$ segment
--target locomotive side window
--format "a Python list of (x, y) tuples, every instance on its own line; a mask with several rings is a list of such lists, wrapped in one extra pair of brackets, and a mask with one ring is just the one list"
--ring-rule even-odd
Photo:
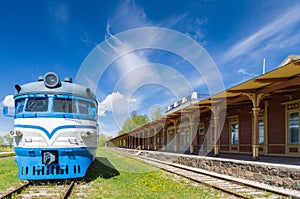
[(15, 100), (15, 113), (17, 114), (22, 113), (24, 108), (25, 102), (25, 98), (23, 98)]
[(96, 115), (96, 107), (94, 103), (92, 102), (82, 100), (78, 100), (78, 105), (80, 114), (83, 114), (95, 117)]
[(72, 113), (76, 113), (77, 112), (75, 100), (62, 98), (58, 98), (54, 100), (53, 111), (56, 112)]
[(48, 98), (28, 98), (27, 104), (25, 110), (27, 112), (47, 112), (48, 110)]

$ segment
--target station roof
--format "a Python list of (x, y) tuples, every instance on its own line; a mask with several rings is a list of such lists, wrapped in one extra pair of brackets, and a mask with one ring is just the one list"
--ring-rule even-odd
[(300, 56), (296, 56), (292, 55), (285, 59), (281, 65), (277, 68), (269, 72), (237, 85), (232, 87), (217, 94), (207, 98), (199, 101), (185, 108), (172, 113), (165, 116), (159, 119), (146, 124), (144, 126), (138, 127), (128, 132), (117, 137), (112, 139), (113, 140), (134, 133), (138, 132), (150, 127), (155, 127), (173, 119), (178, 118), (181, 114), (192, 113), (196, 111), (204, 112), (210, 111), (209, 107), (222, 103), (226, 103), (226, 105), (230, 105), (241, 102), (250, 100), (247, 94), (267, 94), (285, 92), (293, 91), (293, 89), (300, 89)]

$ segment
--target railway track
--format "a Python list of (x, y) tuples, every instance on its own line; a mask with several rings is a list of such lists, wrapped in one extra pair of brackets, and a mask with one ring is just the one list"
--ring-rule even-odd
[(20, 198), (24, 199), (31, 198), (29, 199), (36, 198), (59, 198), (64, 199), (68, 198), (71, 193), (75, 183), (74, 181), (70, 181), (69, 183), (65, 182), (61, 182), (57, 181), (59, 182), (47, 182), (49, 183), (41, 182), (28, 182), (20, 186), (21, 187), (14, 188), (4, 195), (0, 196), (0, 199), (15, 198)]
[[(130, 155), (130, 157), (136, 158), (141, 160), (146, 163), (154, 166), (160, 169), (165, 171), (188, 179), (195, 182), (202, 184), (206, 186), (211, 187), (226, 193), (240, 198), (250, 199), (257, 198), (300, 198), (300, 192), (293, 190), (289, 190), (277, 187), (274, 187), (260, 183), (234, 178), (233, 177), (215, 173), (200, 169), (173, 163), (162, 161), (155, 159), (149, 158), (142, 156), (134, 156)], [(129, 154), (124, 154), (127, 156)]]
[(0, 159), (3, 158), (15, 156), (15, 153), (13, 152), (1, 152), (0, 155)]

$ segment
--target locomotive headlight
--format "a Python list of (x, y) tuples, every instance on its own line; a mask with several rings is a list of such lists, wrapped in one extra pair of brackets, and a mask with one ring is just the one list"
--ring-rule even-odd
[(9, 132), (10, 136), (13, 136), (20, 137), (24, 134), (20, 131), (18, 130), (13, 130)]
[(52, 72), (49, 72), (45, 74), (44, 79), (44, 83), (46, 87), (53, 88), (59, 85), (59, 79), (57, 75), (56, 74)]
[(87, 131), (86, 132), (82, 131), (81, 133), (81, 137), (89, 137), (93, 135), (93, 132)]
[(17, 130), (16, 129), (15, 134), (17, 137), (21, 137), (23, 134), (21, 131)]

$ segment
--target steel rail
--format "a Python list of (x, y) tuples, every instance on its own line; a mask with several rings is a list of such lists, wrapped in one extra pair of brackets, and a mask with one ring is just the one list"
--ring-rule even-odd
[(75, 183), (76, 182), (72, 181), (71, 182), (68, 188), (65, 192), (62, 198), (63, 199), (67, 199), (69, 196), (70, 195)]
[(26, 183), (22, 185), (19, 187), (17, 187), (17, 188), (2, 196), (1, 195), (1, 199), (7, 198), (11, 198), (13, 194), (17, 194), (21, 192), (24, 188), (28, 187), (31, 183), (32, 182), (26, 182)]

